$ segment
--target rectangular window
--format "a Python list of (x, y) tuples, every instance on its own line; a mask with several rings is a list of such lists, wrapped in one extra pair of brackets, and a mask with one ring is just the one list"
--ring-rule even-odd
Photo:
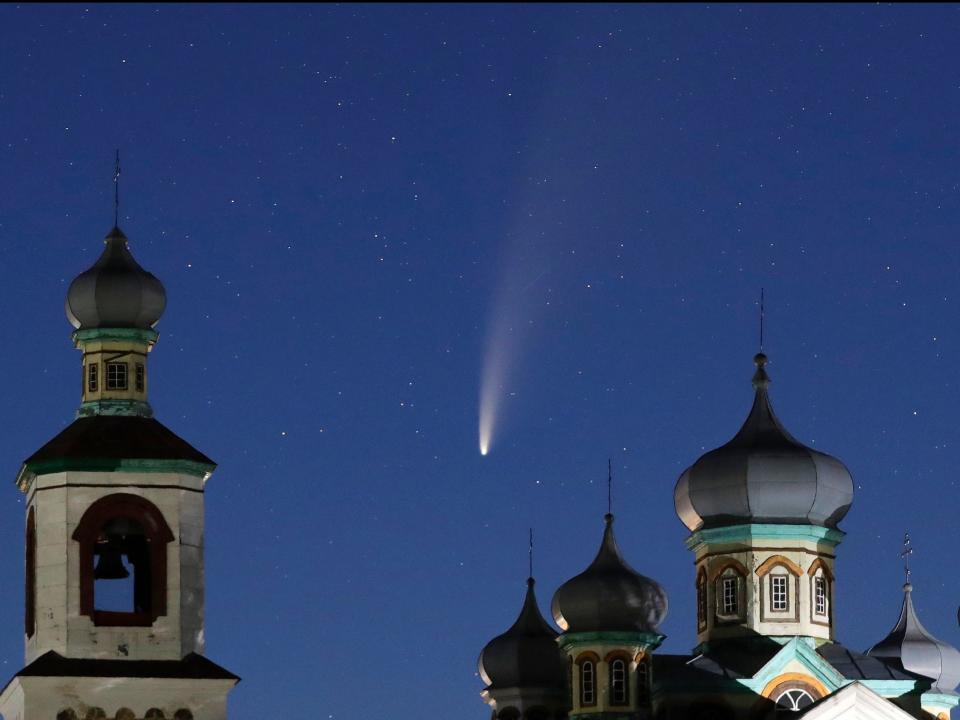
[(106, 390), (126, 390), (128, 386), (127, 373), (127, 363), (122, 363), (113, 362), (107, 363), (106, 370)]
[(144, 392), (145, 384), (145, 369), (143, 364), (138, 363), (135, 367), (135, 387), (136, 391), (141, 393)]
[(814, 579), (815, 601), (815, 614), (822, 616), (827, 616), (827, 585), (825, 577), (817, 577)]
[(770, 575), (771, 609), (776, 612), (785, 612), (789, 609), (788, 598), (788, 577), (785, 575)]
[(90, 363), (88, 366), (88, 392), (94, 393), (98, 390), (98, 363)]
[(738, 581), (737, 577), (724, 577), (722, 581), (721, 615), (738, 615)]

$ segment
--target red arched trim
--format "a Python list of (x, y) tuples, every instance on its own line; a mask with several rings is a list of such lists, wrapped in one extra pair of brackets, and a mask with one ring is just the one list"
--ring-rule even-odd
[[(167, 581), (166, 544), (174, 540), (174, 536), (158, 508), (143, 497), (125, 493), (116, 493), (97, 499), (85, 512), (72, 536), (80, 545), (80, 613), (91, 617), (96, 626), (151, 626), (158, 616), (166, 615), (166, 595)], [(94, 600), (94, 550), (98, 535), (107, 522), (117, 518), (128, 518), (142, 524), (150, 550), (150, 612), (121, 612), (96, 610)]]

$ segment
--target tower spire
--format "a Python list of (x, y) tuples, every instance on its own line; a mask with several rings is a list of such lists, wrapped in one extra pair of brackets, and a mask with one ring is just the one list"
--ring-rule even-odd
[(900, 556), (904, 561), (905, 587), (910, 586), (911, 570), (909, 560), (914, 551), (911, 541), (909, 533), (904, 533), (903, 549)]
[(120, 156), (119, 149), (116, 149), (115, 164), (115, 171), (113, 179), (115, 187), (115, 216), (114, 227), (118, 227), (119, 213), (119, 179), (121, 170), (120, 165)]
[(761, 286), (759, 306), (759, 352), (763, 353), (764, 335), (764, 290)]
[(532, 526), (529, 530), (528, 562), (529, 564), (529, 573), (528, 577), (531, 581), (533, 578), (533, 529)]
[(608, 510), (607, 515), (612, 517), (612, 462), (611, 458), (608, 458), (608, 503)]

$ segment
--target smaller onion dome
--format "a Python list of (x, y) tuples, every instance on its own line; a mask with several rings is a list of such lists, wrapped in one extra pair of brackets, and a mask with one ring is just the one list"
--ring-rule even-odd
[(625, 562), (617, 545), (613, 530), (613, 515), (608, 513), (605, 517), (606, 525), (601, 546), (595, 559), (585, 571), (564, 583), (556, 592), (552, 601), (552, 610), (555, 621), (566, 632), (623, 631), (656, 633), (667, 612), (667, 595), (657, 582), (638, 573)]
[(921, 624), (916, 614), (912, 601), (912, 585), (908, 582), (903, 586), (904, 598), (899, 619), (896, 625), (887, 637), (872, 647), (866, 654), (880, 659), (899, 661), (903, 667), (907, 671), (933, 680), (933, 688), (946, 692), (952, 692), (960, 682), (960, 651), (951, 645), (935, 638)]
[(565, 689), (565, 669), (559, 649), (556, 643), (557, 632), (548, 624), (539, 611), (534, 591), (534, 579), (529, 577), (523, 606), (515, 623), (504, 633), (491, 640), (483, 649), (478, 660), (478, 669), (481, 677), (489, 688), (515, 688), (561, 690)]
[(765, 370), (767, 356), (759, 352), (754, 359), (757, 369), (753, 377), (755, 399), (749, 415), (740, 430), (728, 443), (703, 455), (679, 477), (675, 489), (675, 510), (689, 530), (755, 523), (816, 525), (835, 528), (848, 511), (853, 499), (853, 482), (850, 473), (840, 460), (805, 446), (790, 435), (775, 415), (768, 394), (770, 380)]
[(157, 323), (165, 308), (166, 300), (164, 287), (156, 277), (138, 264), (128, 249), (127, 238), (117, 226), (105, 238), (105, 249), (93, 266), (76, 277), (71, 284), (66, 297), (66, 315), (76, 329), (105, 328), (133, 328), (150, 329)]

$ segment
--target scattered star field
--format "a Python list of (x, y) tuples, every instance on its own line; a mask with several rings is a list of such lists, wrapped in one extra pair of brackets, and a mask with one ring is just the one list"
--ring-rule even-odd
[[(0, 5), (0, 259), (7, 353), (1, 464), (9, 480), (0, 496), (1, 664), (9, 677), (22, 666), (23, 499), (13, 483), (21, 461), (69, 423), (79, 403), (80, 355), (72, 347), (62, 304), (70, 279), (93, 263), (112, 222), (114, 150), (122, 152), (120, 224), (138, 261), (164, 281), (169, 302), (151, 360), (151, 402), (160, 421), (220, 463), (206, 492), (206, 655), (244, 678), (230, 697), (231, 718), (280, 717), (379, 718), (416, 711), (430, 717), (487, 718), (475, 662), (482, 645), (513, 623), (523, 598), (529, 527), (535, 528), (537, 592), (545, 614), (554, 588), (590, 563), (601, 537), (609, 456), (618, 539), (628, 562), (663, 585), (670, 598), (664, 652), (686, 652), (696, 643), (692, 559), (673, 507), (673, 484), (686, 466), (736, 433), (750, 406), (760, 287), (766, 291), (765, 344), (774, 407), (793, 436), (846, 462), (857, 490), (837, 557), (837, 639), (861, 651), (888, 633), (900, 611), (901, 537), (910, 531), (915, 605), (927, 629), (956, 646), (960, 582), (953, 571), (958, 541), (960, 243), (960, 61), (957, 6), (569, 5)], [(497, 423), (489, 455), (477, 452), (480, 381), (495, 335), (516, 341), (496, 387)]]

